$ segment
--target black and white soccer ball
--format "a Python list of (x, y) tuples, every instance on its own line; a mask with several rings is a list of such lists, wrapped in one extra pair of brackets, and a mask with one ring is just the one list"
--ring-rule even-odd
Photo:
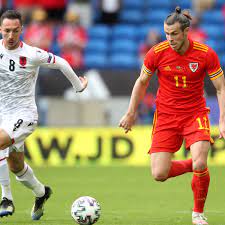
[(99, 218), (101, 213), (101, 209), (100, 205), (96, 199), (88, 196), (83, 196), (81, 197), (80, 197), (73, 202), (71, 209), (71, 215), (76, 222), (81, 225), (91, 225), (97, 222)]

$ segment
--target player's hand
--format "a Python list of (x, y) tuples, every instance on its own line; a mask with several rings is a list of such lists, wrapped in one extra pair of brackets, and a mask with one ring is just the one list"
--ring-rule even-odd
[(225, 123), (224, 122), (220, 122), (219, 125), (219, 129), (220, 133), (219, 137), (220, 139), (223, 138), (225, 139)]
[(121, 119), (119, 123), (119, 127), (122, 127), (125, 131), (125, 133), (129, 133), (127, 132), (131, 131), (131, 129), (133, 125), (135, 122), (135, 115), (132, 115), (128, 113), (124, 115)]
[(82, 77), (80, 76), (79, 78), (83, 86), (83, 89), (77, 92), (81, 92), (85, 90), (88, 84), (88, 80), (86, 76)]

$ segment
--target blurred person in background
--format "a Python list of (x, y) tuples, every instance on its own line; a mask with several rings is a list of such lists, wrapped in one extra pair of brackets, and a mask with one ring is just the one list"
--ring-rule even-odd
[(2, 14), (7, 7), (7, 0), (1, 0), (0, 3), (0, 14)]
[(53, 30), (53, 26), (49, 23), (47, 19), (48, 17), (47, 13), (44, 9), (40, 8), (38, 8), (33, 10), (31, 17), (31, 21), (26, 27), (24, 33), (24, 40), (27, 44), (41, 48), (49, 52), (53, 41), (54, 34)]
[(140, 103), (138, 109), (138, 110), (137, 117), (138, 115), (137, 123), (140, 124), (151, 124), (153, 120), (155, 109), (155, 96), (151, 93), (149, 92), (148, 94), (147, 92), (144, 98)]
[[(2, 189), (2, 200), (0, 204), (0, 217), (11, 215), (14, 213), (15, 208), (13, 203), (9, 181), (9, 175), (8, 166), (15, 175), (17, 180), (26, 187), (32, 190), (35, 196), (35, 201), (31, 213), (32, 220), (39, 220), (43, 215), (44, 205), (52, 193), (51, 188), (41, 183), (35, 175), (32, 169), (24, 160), (24, 143), (27, 137), (34, 132), (37, 125), (38, 119), (37, 107), (35, 101), (35, 86), (40, 66), (52, 69), (57, 69), (61, 71), (71, 83), (75, 92), (82, 92), (87, 86), (87, 77), (78, 77), (66, 60), (42, 49), (28, 45), (20, 40), (22, 32), (22, 16), (17, 10), (8, 10), (3, 13), (0, 19), (2, 39), (0, 41), (0, 101), (0, 152), (0, 182)], [(5, 162), (7, 159), (8, 167)]]
[(222, 13), (225, 21), (225, 2), (222, 8)]
[(215, 0), (192, 0), (192, 7), (195, 13), (199, 15), (199, 16), (206, 10), (208, 10), (212, 9), (215, 3)]
[[(204, 208), (208, 192), (210, 180), (210, 176), (207, 164), (208, 153), (210, 145), (213, 141), (210, 136), (210, 128), (208, 116), (209, 110), (206, 106), (206, 102), (204, 96), (204, 79), (207, 74), (211, 80), (216, 90), (220, 112), (219, 125), (220, 138), (225, 138), (225, 83), (224, 74), (217, 55), (213, 49), (206, 45), (192, 40), (188, 38), (188, 34), (190, 27), (191, 16), (187, 10), (181, 11), (181, 7), (176, 7), (175, 11), (168, 16), (164, 22), (164, 30), (166, 35), (167, 41), (162, 42), (150, 49), (145, 58), (140, 75), (135, 84), (132, 92), (129, 106), (127, 111), (120, 121), (119, 126), (123, 128), (126, 133), (130, 131), (134, 123), (137, 110), (139, 104), (144, 97), (151, 78), (155, 71), (157, 71), (159, 86), (156, 99), (156, 111), (154, 117), (151, 146), (149, 152), (151, 155), (151, 169), (152, 175), (156, 181), (165, 181), (169, 178), (178, 176), (189, 172), (193, 172), (192, 183), (192, 188), (194, 200), (194, 205), (192, 213), (192, 223), (197, 225), (202, 224), (208, 224), (207, 220), (204, 214)], [(174, 153), (178, 151), (182, 144), (185, 140), (185, 146), (191, 153), (191, 159), (181, 160), (172, 160)]]
[(119, 14), (121, 7), (121, 0), (99, 0), (97, 4), (98, 4), (97, 6), (99, 10), (100, 16), (99, 23), (107, 24), (109, 25), (113, 25), (117, 23), (118, 21)]
[(49, 20), (50, 20), (57, 23), (58, 22), (60, 23), (63, 19), (63, 17), (65, 13), (67, 5), (67, 0), (37, 0), (38, 4), (38, 6), (42, 7), (47, 12)]
[(190, 26), (189, 34), (188, 34), (191, 39), (198, 42), (203, 43), (207, 40), (207, 35), (205, 31), (200, 27), (200, 17), (198, 16), (193, 16), (192, 19), (191, 28)]
[(148, 51), (155, 45), (162, 41), (162, 38), (160, 33), (156, 30), (150, 30), (147, 35), (144, 43), (141, 44), (139, 50), (139, 57), (142, 64), (143, 62), (143, 60)]
[(13, 3), (12, 4), (13, 8), (17, 10), (22, 14), (24, 23), (27, 23), (28, 22), (32, 12), (34, 8), (38, 6), (38, 0), (12, 0)]
[(80, 25), (80, 19), (79, 15), (74, 12), (70, 11), (69, 11), (65, 14), (64, 19), (64, 23), (59, 29), (57, 39), (58, 44), (60, 48), (61, 54), (61, 56), (69, 62), (72, 67), (77, 68), (82, 68), (84, 64), (84, 49), (86, 46), (88, 39), (87, 31), (84, 27)]

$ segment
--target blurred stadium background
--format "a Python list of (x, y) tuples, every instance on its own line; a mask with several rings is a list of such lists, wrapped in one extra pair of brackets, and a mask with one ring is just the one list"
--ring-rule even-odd
[[(162, 189), (148, 178), (148, 169), (137, 168), (132, 166), (148, 166), (149, 160), (147, 153), (150, 142), (152, 117), (155, 109), (154, 98), (158, 86), (156, 75), (152, 80), (146, 97), (140, 105), (137, 125), (130, 134), (126, 135), (117, 126), (120, 119), (127, 109), (132, 88), (138, 76), (144, 55), (147, 49), (157, 42), (166, 39), (163, 30), (163, 22), (166, 16), (178, 5), (185, 9), (190, 9), (194, 18), (191, 33), (193, 39), (201, 41), (212, 47), (219, 56), (222, 68), (225, 69), (225, 0), (100, 0), (0, 0), (1, 11), (14, 8), (20, 10), (24, 16), (24, 30), (22, 38), (25, 42), (52, 52), (63, 57), (69, 61), (78, 75), (86, 75), (89, 79), (89, 86), (83, 94), (75, 94), (70, 84), (60, 71), (41, 69), (37, 85), (37, 94), (36, 98), (39, 109), (39, 127), (26, 142), (26, 158), (37, 170), (46, 182), (50, 183), (56, 191), (55, 199), (50, 205), (50, 217), (46, 217), (42, 224), (73, 224), (65, 215), (69, 217), (69, 208), (73, 198), (83, 195), (92, 195), (102, 202), (104, 210), (103, 217), (99, 224), (159, 225), (172, 224), (189, 224), (190, 212), (186, 213), (191, 207), (189, 186), (184, 188), (183, 182), (190, 181), (190, 177), (180, 178)], [(209, 162), (214, 174), (219, 176), (211, 182), (217, 185), (217, 192), (222, 194), (222, 182), (219, 175), (214, 167), (214, 165), (225, 165), (225, 141), (217, 140), (210, 152)], [(217, 127), (219, 115), (215, 90), (206, 76), (205, 85), (205, 93), (207, 104), (211, 109), (210, 117), (212, 128), (212, 135), (215, 140), (219, 136)], [(219, 199), (213, 186), (209, 201), (211, 207), (207, 206), (213, 225), (225, 225), (223, 214), (224, 206), (218, 203)], [(176, 193), (178, 199), (184, 198), (184, 207), (173, 199), (167, 199), (171, 194), (172, 186), (183, 190)], [(10, 220), (8, 224), (18, 224), (19, 219), (23, 225), (29, 224), (17, 208), (18, 215)], [(15, 198), (18, 204), (26, 194), (22, 187), (13, 183), (20, 192)], [(189, 156), (183, 147), (175, 157), (181, 159)], [(18, 206), (28, 214), (26, 204)], [(160, 201), (154, 195), (156, 189), (160, 193), (156, 196), (163, 196)], [(64, 201), (63, 211), (56, 206)], [(167, 207), (170, 201), (177, 202), (171, 207)], [(104, 193), (103, 187), (109, 187), (108, 193)], [(167, 214), (158, 216), (158, 211), (163, 211)], [(30, 205), (30, 198), (25, 197), (26, 203)], [(71, 172), (76, 175), (71, 181)], [(139, 214), (134, 218), (129, 215)], [(59, 174), (59, 181), (57, 177), (55, 173)], [(189, 198), (185, 195), (189, 191)], [(62, 192), (66, 194), (62, 199)], [(138, 210), (134, 205), (138, 203)]]

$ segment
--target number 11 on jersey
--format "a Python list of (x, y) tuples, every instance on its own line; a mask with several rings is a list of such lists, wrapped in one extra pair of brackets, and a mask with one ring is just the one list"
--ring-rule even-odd
[(183, 86), (181, 87), (186, 88), (187, 87), (186, 80), (186, 76), (182, 76), (182, 81), (179, 81), (179, 77), (178, 76), (174, 76), (175, 83), (176, 87)]

